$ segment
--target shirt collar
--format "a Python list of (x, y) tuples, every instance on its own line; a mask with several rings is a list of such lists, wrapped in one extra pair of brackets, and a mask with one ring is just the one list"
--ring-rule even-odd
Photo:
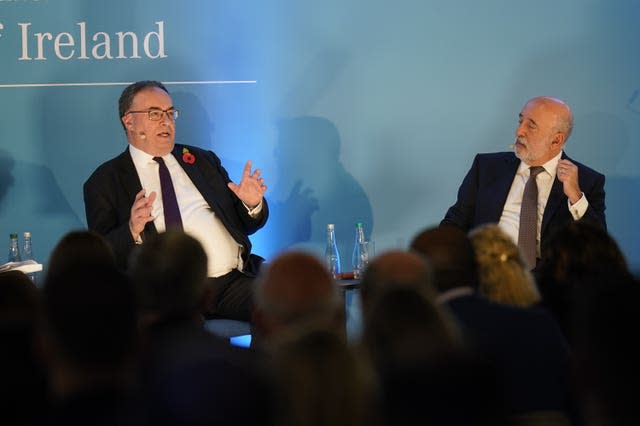
[(436, 301), (441, 304), (445, 303), (453, 299), (474, 294), (475, 292), (473, 288), (469, 286), (462, 286), (451, 289), (447, 290), (441, 293), (436, 297)]
[[(544, 171), (554, 179), (556, 175), (558, 163), (562, 156), (563, 152), (562, 149), (558, 154), (547, 162), (541, 166), (546, 170)], [(520, 175), (529, 176), (529, 168), (531, 167), (522, 161), (521, 161), (516, 174)]]
[(139, 164), (148, 164), (149, 162), (153, 162), (153, 156), (137, 148), (131, 144), (129, 144), (129, 150), (134, 163)]
[[(132, 159), (135, 164), (144, 165), (156, 162), (152, 159), (155, 157), (137, 148), (131, 144), (129, 144), (129, 149)], [(161, 157), (165, 160), (165, 163), (170, 164), (175, 160), (171, 152)]]

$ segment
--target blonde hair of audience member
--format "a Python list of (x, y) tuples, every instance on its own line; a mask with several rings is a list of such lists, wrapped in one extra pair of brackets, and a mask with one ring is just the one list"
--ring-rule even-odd
[(492, 301), (499, 303), (524, 307), (529, 307), (539, 302), (541, 298), (532, 274), (527, 270), (517, 245), (495, 224), (481, 225), (469, 232), (469, 236), (473, 246), (478, 266), (479, 286), (479, 292)]
[(273, 353), (271, 360), (272, 372), (275, 383), (276, 395), (275, 402), (276, 426), (299, 426), (370, 425), (375, 418), (372, 408), (373, 385), (372, 376), (368, 364), (354, 353), (343, 334), (327, 328), (305, 325), (293, 326), (274, 338)]
[(273, 262), (264, 265), (256, 282), (252, 320), (254, 327), (254, 339), (260, 344), (278, 334), (290, 326), (308, 323), (320, 324), (336, 330), (343, 329), (344, 315), (341, 296), (336, 285), (324, 264), (316, 257), (308, 253), (297, 251), (282, 253)]

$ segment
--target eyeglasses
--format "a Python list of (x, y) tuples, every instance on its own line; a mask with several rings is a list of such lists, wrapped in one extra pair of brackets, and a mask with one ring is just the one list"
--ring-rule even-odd
[(160, 121), (165, 113), (168, 119), (174, 121), (179, 117), (179, 111), (175, 109), (171, 108), (166, 110), (157, 109), (153, 109), (136, 111), (129, 111), (125, 114), (140, 113), (144, 113), (148, 114), (148, 119), (152, 121)]

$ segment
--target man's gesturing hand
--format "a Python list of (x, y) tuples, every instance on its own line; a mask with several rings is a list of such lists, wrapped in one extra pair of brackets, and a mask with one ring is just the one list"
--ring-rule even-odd
[(558, 180), (563, 183), (563, 190), (572, 205), (579, 201), (582, 196), (578, 181), (578, 167), (568, 160), (562, 158), (558, 163), (557, 174)]
[(251, 174), (251, 168), (252, 164), (250, 160), (245, 165), (243, 171), (242, 178), (239, 185), (229, 181), (228, 186), (245, 205), (251, 209), (255, 208), (262, 201), (263, 195), (267, 188), (264, 184), (264, 179), (260, 177), (260, 171), (258, 168)]
[(129, 222), (129, 227), (135, 241), (136, 239), (137, 241), (147, 222), (154, 220), (154, 218), (151, 214), (153, 205), (157, 195), (155, 191), (150, 193), (148, 197), (145, 196), (145, 190), (143, 189), (138, 193), (137, 193), (133, 204), (131, 210)]

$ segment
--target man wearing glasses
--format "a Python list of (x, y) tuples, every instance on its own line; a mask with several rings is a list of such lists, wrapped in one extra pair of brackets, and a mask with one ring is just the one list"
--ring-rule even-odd
[(137, 244), (144, 244), (146, 236), (173, 228), (181, 229), (201, 242), (208, 256), (208, 269), (212, 302), (203, 309), (205, 316), (249, 320), (252, 282), (263, 259), (251, 253), (251, 245), (248, 236), (264, 226), (268, 216), (267, 202), (263, 197), (266, 187), (258, 169), (252, 171), (251, 161), (246, 162), (241, 180), (238, 184), (232, 182), (217, 156), (212, 152), (192, 146), (175, 144), (175, 122), (179, 115), (165, 86), (158, 81), (141, 81), (129, 85), (122, 93), (119, 100), (119, 113), (129, 144), (123, 153), (99, 166), (84, 184), (84, 200), (88, 227), (106, 237), (111, 243), (120, 266), (126, 268), (130, 254)]

